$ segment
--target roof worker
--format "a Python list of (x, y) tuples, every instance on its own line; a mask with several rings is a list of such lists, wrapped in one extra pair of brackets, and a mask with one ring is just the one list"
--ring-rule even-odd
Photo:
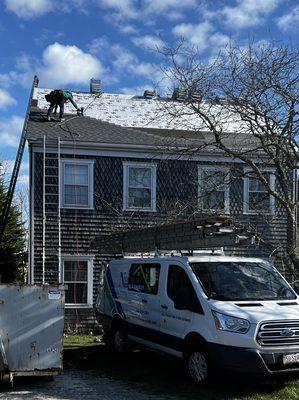
[(58, 105), (60, 109), (59, 118), (60, 122), (64, 122), (63, 114), (64, 116), (64, 104), (68, 101), (70, 101), (76, 110), (78, 115), (83, 115), (83, 108), (79, 108), (75, 102), (72, 93), (69, 91), (59, 90), (55, 90), (45, 96), (46, 100), (51, 103), (50, 104), (47, 115), (47, 120), (51, 122), (51, 118), (53, 111), (54, 107), (55, 109), (55, 114)]

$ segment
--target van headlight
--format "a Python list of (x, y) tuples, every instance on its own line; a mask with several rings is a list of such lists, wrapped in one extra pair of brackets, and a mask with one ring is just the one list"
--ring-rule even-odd
[(227, 331), (244, 334), (247, 333), (250, 327), (250, 323), (248, 320), (223, 314), (212, 310), (213, 315), (215, 323), (217, 329), (225, 331)]

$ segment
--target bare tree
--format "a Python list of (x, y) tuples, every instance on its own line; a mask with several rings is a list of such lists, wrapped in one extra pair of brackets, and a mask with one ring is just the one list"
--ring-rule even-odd
[[(231, 45), (209, 62), (202, 61), (196, 49), (187, 47), (183, 40), (177, 48), (164, 48), (163, 53), (167, 59), (166, 75), (172, 80), (174, 87), (179, 88), (175, 94), (180, 104), (166, 103), (167, 112), (173, 118), (184, 116), (199, 131), (209, 133), (206, 145), (221, 151), (231, 159), (240, 160), (246, 167), (242, 171), (260, 187), (258, 191), (272, 197), (276, 209), (280, 209), (286, 219), (287, 227), (287, 246), (284, 256), (287, 263), (294, 273), (299, 270), (299, 257), (297, 251), (297, 210), (296, 187), (297, 183), (299, 111), (299, 50), (282, 44), (272, 43), (264, 43), (256, 44), (251, 42), (245, 47), (235, 47)], [(275, 177), (274, 186), (269, 173), (270, 167)], [(262, 194), (258, 200), (263, 204)]]

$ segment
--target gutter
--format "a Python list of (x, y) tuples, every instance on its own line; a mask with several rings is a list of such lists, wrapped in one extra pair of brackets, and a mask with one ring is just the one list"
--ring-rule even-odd
[[(84, 142), (76, 141), (76, 148), (79, 149), (107, 150), (124, 151), (138, 151), (143, 153), (149, 151), (155, 153), (170, 154), (174, 154), (178, 155), (184, 152), (191, 157), (195, 155), (193, 150), (191, 149), (196, 148), (196, 145), (188, 147), (184, 146), (174, 146), (152, 145), (138, 145), (132, 144), (110, 143), (106, 143)], [(196, 156), (205, 155), (212, 156), (223, 155), (227, 154), (223, 151), (218, 149), (215, 146), (205, 147), (205, 151), (198, 151)], [(28, 143), (34, 147), (38, 147), (42, 146), (42, 139), (40, 138), (38, 139), (28, 139)], [(61, 140), (60, 142), (62, 147), (69, 148), (73, 149), (73, 141)], [(47, 139), (47, 147), (53, 146), (53, 148), (57, 147), (55, 141), (51, 139)], [(262, 152), (259, 156), (263, 157)], [(264, 156), (265, 160), (267, 158)]]

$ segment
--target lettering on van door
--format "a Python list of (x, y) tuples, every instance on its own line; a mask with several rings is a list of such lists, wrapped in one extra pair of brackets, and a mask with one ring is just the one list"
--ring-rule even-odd
[(162, 313), (162, 317), (165, 317), (174, 319), (187, 322), (191, 322), (191, 319), (189, 318), (185, 318), (181, 316), (176, 315), (167, 313)]
[[(156, 326), (159, 322), (159, 308), (158, 289), (161, 264), (153, 263), (132, 263), (130, 268), (127, 282), (130, 313), (130, 318), (140, 323), (145, 326)], [(125, 281), (125, 277), (123, 277), (124, 283)]]

